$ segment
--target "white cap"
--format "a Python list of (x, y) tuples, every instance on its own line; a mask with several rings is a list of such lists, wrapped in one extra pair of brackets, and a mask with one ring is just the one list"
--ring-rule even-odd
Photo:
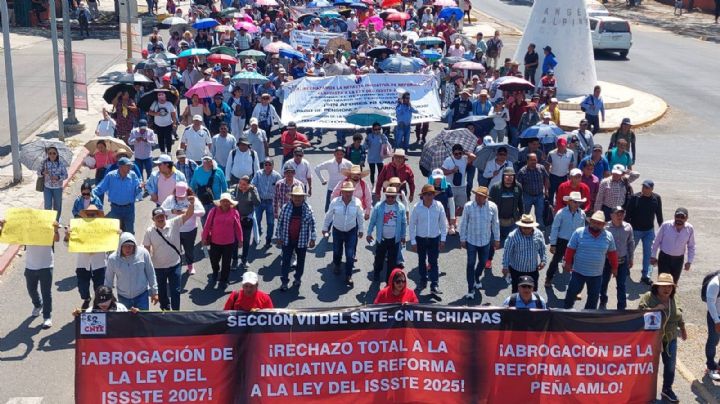
[(171, 157), (169, 155), (165, 154), (162, 154), (157, 158), (156, 163), (156, 164), (169, 163), (173, 162), (172, 161)]
[(258, 277), (257, 273), (249, 271), (243, 274), (241, 282), (242, 285), (249, 284), (253, 285), (257, 285), (258, 283)]
[(576, 176), (578, 175), (582, 175), (582, 171), (581, 170), (577, 168), (572, 168), (569, 173), (570, 177)]
[(552, 117), (550, 113), (546, 111), (546, 112), (543, 113), (542, 118), (544, 119), (546, 118), (551, 119)]
[(625, 166), (621, 164), (615, 164), (612, 168), (611, 174), (623, 174), (625, 171)]
[(192, 121), (201, 121), (202, 123), (203, 119), (202, 116), (198, 114), (194, 115), (192, 119), (194, 120)]
[(258, 119), (255, 117), (251, 117), (249, 123), (250, 125), (255, 124), (257, 125), (258, 123)]

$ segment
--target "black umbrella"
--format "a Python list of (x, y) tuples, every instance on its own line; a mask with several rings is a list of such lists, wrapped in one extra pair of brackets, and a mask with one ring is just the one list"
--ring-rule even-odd
[(394, 53), (394, 51), (386, 47), (382, 46), (380, 47), (376, 47), (367, 52), (367, 56), (371, 57), (372, 58), (378, 58), (380, 57), (382, 53), (387, 53), (385, 54), (389, 55)]
[(126, 73), (121, 76), (116, 80), (120, 83), (135, 84), (147, 84), (154, 82), (144, 75), (140, 73)]
[(119, 83), (107, 88), (103, 95), (103, 99), (109, 104), (112, 104), (113, 100), (116, 98), (119, 93), (126, 91), (130, 92), (130, 97), (134, 97), (136, 92), (133, 85), (125, 83)]
[(157, 95), (160, 93), (165, 93), (167, 101), (174, 104), (177, 100), (176, 96), (167, 89), (156, 89), (147, 93), (140, 98), (138, 105), (139, 108), (144, 111), (148, 111), (154, 102), (157, 101)]

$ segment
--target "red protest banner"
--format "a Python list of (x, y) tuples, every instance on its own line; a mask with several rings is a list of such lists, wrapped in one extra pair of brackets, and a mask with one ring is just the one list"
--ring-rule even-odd
[(496, 402), (560, 403), (649, 402), (655, 397), (660, 341), (660, 313), (635, 311), (604, 313), (561, 311), (530, 311), (429, 306), (397, 306), (391, 305), (333, 311), (294, 311), (154, 313), (85, 313), (77, 320), (76, 371), (76, 399), (78, 403), (151, 403), (184, 402), (311, 403), (344, 400), (355, 403), (396, 402), (441, 403)]

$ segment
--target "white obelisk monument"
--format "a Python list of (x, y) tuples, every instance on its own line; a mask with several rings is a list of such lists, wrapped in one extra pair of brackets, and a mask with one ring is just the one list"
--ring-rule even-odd
[(555, 76), (557, 80), (558, 96), (564, 98), (592, 93), (593, 88), (597, 83), (596, 71), (585, 0), (535, 0), (522, 38), (515, 53), (514, 60), (519, 61), (522, 70), (524, 56), (530, 43), (534, 43), (539, 57), (539, 63), (536, 75), (536, 82), (539, 86), (544, 56), (543, 48), (547, 45), (551, 47), (558, 63), (555, 69)]

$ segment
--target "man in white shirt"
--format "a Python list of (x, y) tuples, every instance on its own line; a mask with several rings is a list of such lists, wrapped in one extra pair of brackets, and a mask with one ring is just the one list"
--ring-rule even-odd
[(578, 149), (581, 155), (578, 158), (576, 155), (576, 161), (580, 161), (586, 156), (591, 154), (594, 144), (594, 137), (591, 131), (587, 129), (588, 127), (588, 122), (586, 119), (582, 119), (579, 123), (578, 129), (571, 132), (571, 135), (577, 138), (579, 145)]
[[(452, 145), (452, 154), (446, 158), (441, 167), (446, 177), (447, 183), (451, 185), (456, 207), (463, 207), (467, 201), (467, 178), (466, 174), (468, 165), (472, 164), (475, 158), (474, 154), (464, 151), (463, 146), (459, 144)], [(455, 224), (453, 222), (451, 226)]]
[(574, 166), (574, 155), (573, 151), (567, 148), (567, 138), (559, 138), (557, 141), (557, 148), (548, 153), (547, 163), (549, 164), (549, 176), (550, 186), (548, 196), (549, 201), (554, 201), (554, 195), (561, 183), (567, 180), (569, 172)]
[(481, 271), (477, 271), (477, 259), (484, 266), (490, 254), (490, 249), (498, 249), (500, 245), (500, 233), (498, 209), (495, 203), (488, 200), (489, 192), (487, 187), (478, 186), (471, 191), (475, 194), (475, 200), (466, 203), (460, 229), (460, 247), (467, 250), (466, 278), (468, 286), (468, 293), (464, 296), (468, 301), (475, 298), (475, 289), (479, 290), (483, 287), (480, 279)]
[(494, 185), (501, 182), (502, 178), (502, 173), (506, 167), (512, 167), (512, 163), (507, 160), (508, 149), (502, 146), (497, 149), (495, 159), (488, 160), (484, 168), (483, 177), (487, 180), (489, 180), (488, 188), (490, 188)]
[(305, 185), (306, 191), (309, 194), (311, 194), (312, 186), (312, 173), (311, 166), (308, 160), (304, 159), (304, 151), (302, 147), (296, 147), (293, 152), (293, 158), (286, 163), (294, 167), (296, 173), (295, 177)]
[[(344, 158), (345, 152), (343, 147), (337, 147), (334, 153), (334, 158), (328, 160), (320, 164), (315, 167), (315, 172), (323, 185), (327, 185), (327, 190), (325, 204), (325, 211), (327, 212), (331, 199), (331, 195), (337, 184), (345, 178), (342, 170), (350, 170), (353, 164), (348, 160)], [(328, 180), (322, 175), (322, 171), (326, 171), (328, 174)]]
[(183, 84), (186, 90), (191, 89), (196, 83), (200, 81), (203, 77), (202, 73), (196, 68), (192, 59), (189, 59), (188, 63), (186, 67), (181, 76)]
[[(409, 235), (412, 251), (417, 251), (418, 255), (419, 270), (421, 278), (418, 288), (423, 290), (427, 285), (428, 275), (431, 283), (431, 293), (437, 295), (442, 293), (438, 286), (439, 271), (438, 264), (439, 251), (444, 250), (448, 224), (442, 204), (434, 199), (437, 192), (432, 184), (425, 184), (420, 193), (421, 201), (416, 204), (411, 213), (409, 227)], [(429, 272), (426, 263), (426, 257), (430, 265)]]
[(219, 133), (212, 137), (211, 154), (214, 160), (218, 162), (219, 168), (226, 172), (226, 164), (229, 154), (235, 147), (237, 140), (233, 135), (229, 133), (229, 129), (226, 122), (221, 122), (219, 125)]
[(212, 143), (212, 138), (208, 130), (203, 125), (203, 119), (201, 115), (194, 115), (192, 125), (186, 128), (182, 136), (180, 148), (185, 150), (187, 158), (195, 161), (198, 165), (202, 164), (202, 158), (209, 153), (209, 148)]
[(259, 128), (258, 119), (254, 117), (249, 120), (250, 128), (243, 133), (248, 139), (250, 143), (251, 148), (256, 151), (258, 156), (259, 160), (264, 161), (269, 154), (269, 148), (267, 136), (266, 132), (262, 129)]
[(359, 200), (353, 196), (355, 186), (350, 182), (346, 182), (342, 184), (341, 192), (341, 196), (334, 199), (330, 205), (325, 217), (322, 230), (323, 238), (329, 237), (329, 228), (332, 224), (333, 246), (333, 255), (334, 273), (339, 275), (343, 248), (345, 251), (345, 270), (346, 286), (353, 287), (352, 274), (358, 239), (363, 237), (364, 216), (362, 206)]
[(95, 135), (99, 137), (114, 137), (115, 133), (116, 123), (110, 116), (106, 109), (102, 108), (103, 119), (99, 121), (95, 131)]
[(227, 157), (227, 161), (225, 175), (229, 185), (233, 185), (238, 183), (240, 178), (247, 175), (251, 180), (254, 175), (259, 169), (259, 158), (256, 152), (250, 148), (250, 144), (247, 138), (243, 136), (238, 139), (236, 148), (231, 151)]

